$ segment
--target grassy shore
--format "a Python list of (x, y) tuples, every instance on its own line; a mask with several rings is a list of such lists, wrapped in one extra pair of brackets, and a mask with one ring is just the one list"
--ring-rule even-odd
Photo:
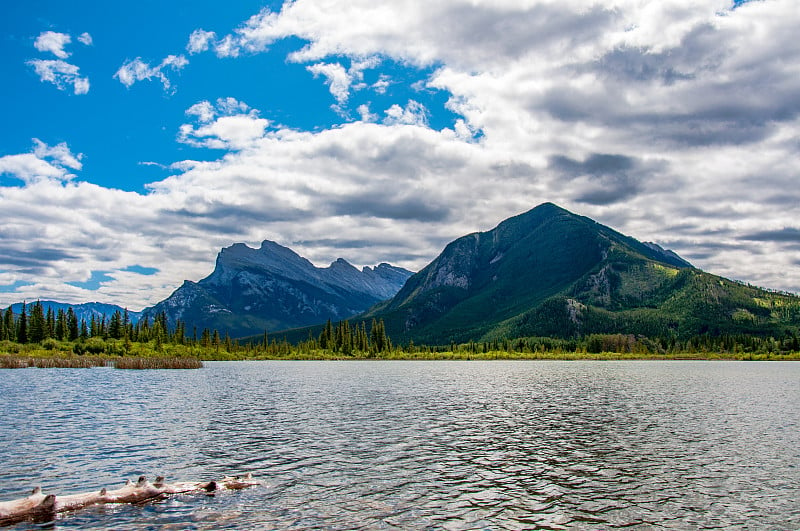
[(202, 362), (195, 358), (129, 357), (121, 357), (113, 358), (101, 356), (53, 356), (35, 357), (0, 354), (0, 369), (45, 368), (78, 368), (111, 367), (119, 369), (192, 369), (204, 367)]
[(800, 361), (800, 353), (779, 354), (775, 353), (740, 353), (694, 352), (659, 354), (647, 353), (626, 353), (608, 352), (598, 353), (576, 352), (520, 352), (492, 351), (484, 353), (474, 353), (462, 351), (428, 352), (423, 351), (411, 352), (400, 350), (395, 350), (375, 355), (357, 353), (347, 356), (333, 352), (321, 351), (294, 352), (288, 355), (266, 355), (262, 354), (243, 357), (219, 356), (205, 359), (214, 360), (330, 360), (335, 361), (358, 360), (487, 360), (592, 360), (603, 361), (626, 360), (724, 360), (747, 361)]
[[(800, 361), (800, 353), (781, 354), (759, 353), (672, 353), (663, 355), (640, 353), (621, 353), (545, 352), (527, 353), (502, 351), (482, 353), (452, 352), (418, 352), (392, 351), (379, 356), (358, 355), (344, 356), (329, 352), (316, 352), (294, 353), (288, 356), (257, 356), (237, 357), (229, 355), (210, 355), (204, 358), (208, 361), (218, 360), (227, 361), (292, 360), (322, 361), (373, 360), (487, 361), (496, 360), (555, 360), (568, 361), (591, 360), (597, 361), (640, 360), (662, 361), (677, 360), (779, 361)], [(110, 367), (121, 369), (194, 369), (203, 367), (203, 363), (200, 359), (191, 357), (148, 357), (126, 356), (113, 358), (100, 356), (49, 356), (35, 357), (0, 354), (0, 369), (23, 368), (77, 368)]]
[[(641, 350), (622, 352), (588, 352), (584, 349), (541, 348), (518, 350), (477, 349), (475, 345), (464, 345), (451, 349), (421, 347), (403, 348), (393, 347), (382, 352), (366, 352), (354, 351), (349, 354), (311, 347), (307, 345), (270, 344), (266, 349), (263, 345), (231, 346), (230, 350), (223, 345), (203, 347), (197, 344), (184, 344), (126, 343), (119, 341), (74, 343), (50, 341), (44, 344), (19, 344), (2, 341), (0, 345), (0, 368), (23, 368), (27, 367), (60, 368), (113, 367), (123, 369), (185, 369), (202, 367), (202, 361), (271, 360), (518, 360), (749, 360), (757, 361), (778, 360), (800, 360), (800, 352), (775, 351), (739, 352), (718, 352), (707, 350), (680, 351), (655, 353)], [(94, 352), (86, 350), (94, 345), (99, 347)]]

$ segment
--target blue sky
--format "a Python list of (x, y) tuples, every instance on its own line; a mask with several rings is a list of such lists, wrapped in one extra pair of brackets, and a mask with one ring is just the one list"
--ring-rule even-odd
[(205, 1), (139, 2), (135, 9), (109, 2), (7, 2), (0, 9), (0, 108), (5, 126), (0, 133), (0, 305), (39, 298), (76, 303), (97, 300), (140, 309), (165, 297), (185, 280), (206, 277), (220, 248), (240, 241), (256, 247), (266, 238), (288, 246), (322, 266), (341, 256), (358, 266), (389, 262), (415, 270), (424, 266), (451, 240), (550, 200), (642, 240), (659, 242), (707, 271), (777, 289), (800, 291), (800, 194), (796, 161), (800, 145), (800, 45), (795, 37), (800, 15), (791, 0), (622, 0), (442, 1), (300, 0), (285, 2), (243, 1), (226, 4)]
[[(234, 58), (219, 58), (212, 53), (190, 54), (186, 48), (189, 36), (199, 28), (225, 35), (262, 9), (280, 10), (281, 2), (240, 1), (221, 9), (216, 1), (141, 2), (135, 10), (119, 3), (83, 2), (70, 3), (37, 1), (3, 8), (1, 66), (12, 81), (0, 87), (4, 113), (15, 127), (0, 130), (0, 156), (28, 151), (33, 137), (53, 146), (66, 141), (71, 148), (84, 154), (81, 178), (100, 185), (144, 193), (146, 184), (167, 177), (169, 170), (148, 162), (168, 166), (179, 159), (212, 160), (220, 154), (175, 142), (179, 126), (186, 121), (185, 110), (199, 101), (231, 96), (259, 110), (264, 118), (295, 130), (319, 130), (358, 118), (357, 106), (368, 103), (377, 110), (414, 98), (425, 103), (433, 127), (453, 124), (455, 115), (443, 108), (448, 96), (440, 91), (411, 89), (412, 84), (426, 79), (433, 69), (411, 67), (386, 59), (379, 69), (364, 71), (364, 84), (373, 85), (383, 76), (388, 78), (385, 92), (357, 90), (339, 113), (331, 107), (336, 102), (322, 78), (308, 71), (305, 64), (287, 62), (287, 55), (304, 47), (306, 41), (291, 37), (274, 42), (269, 52)], [(89, 78), (89, 92), (76, 95), (73, 85), (61, 87), (38, 78), (30, 60), (58, 60), (52, 52), (36, 50), (36, 38), (48, 31), (70, 36), (70, 43), (64, 46), (66, 61), (80, 68), (80, 77)], [(124, 63), (138, 58), (154, 67), (170, 54), (185, 57), (189, 64), (177, 70), (167, 67), (163, 71), (170, 84), (168, 89), (156, 78), (127, 87), (113, 76)], [(82, 44), (77, 38), (87, 32), (91, 37), (91, 45)], [(351, 62), (345, 57), (338, 58), (345, 66)]]

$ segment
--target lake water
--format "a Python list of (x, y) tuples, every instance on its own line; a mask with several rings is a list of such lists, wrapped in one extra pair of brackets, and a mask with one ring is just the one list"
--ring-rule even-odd
[[(56, 529), (523, 529), (705, 528), (800, 529), (800, 362), (515, 362), (218, 362), (194, 371), (128, 371), (109, 369), (0, 369), (0, 501), (21, 497), (36, 484), (55, 494), (119, 486), (124, 479), (163, 474), (174, 480), (207, 480), (250, 471), (266, 485), (214, 496), (186, 495), (142, 506), (100, 506), (57, 518)], [(28, 522), (10, 529), (41, 528)]]

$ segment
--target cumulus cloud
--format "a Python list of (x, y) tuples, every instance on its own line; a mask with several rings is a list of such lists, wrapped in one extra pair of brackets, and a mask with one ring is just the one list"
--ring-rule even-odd
[[(376, 57), (364, 60), (353, 60), (350, 67), (347, 70), (341, 63), (316, 63), (305, 68), (316, 77), (321, 76), (325, 78), (325, 82), (329, 87), (331, 93), (337, 102), (336, 107), (340, 109), (346, 104), (350, 96), (351, 90), (360, 90), (367, 87), (363, 82), (363, 74), (364, 70), (376, 67), (380, 63)], [(379, 84), (377, 91), (381, 92), (385, 91), (385, 87)]]
[(215, 43), (214, 48), (215, 54), (219, 57), (238, 57), (241, 51), (241, 49), (235, 39), (230, 34)]
[(359, 114), (362, 121), (367, 122), (374, 122), (378, 120), (378, 115), (371, 112), (368, 104), (362, 104), (357, 107), (357, 111)]
[(73, 154), (66, 143), (60, 143), (55, 146), (50, 146), (38, 139), (33, 139), (34, 144), (33, 149), (30, 153), (11, 155), (0, 157), (0, 174), (7, 174), (29, 183), (45, 179), (68, 180), (74, 177), (68, 170), (82, 170), (82, 154)]
[[(706, 270), (770, 287), (800, 291), (798, 224), (800, 205), (797, 169), (791, 163), (800, 153), (800, 42), (795, 37), (800, 15), (792, 1), (747, 2), (732, 10), (731, 1), (639, 0), (582, 1), (398, 2), (295, 0), (276, 12), (263, 10), (229, 34), (203, 45), (226, 57), (263, 52), (279, 39), (292, 36), (308, 42), (288, 58), (316, 68), (337, 102), (350, 102), (363, 80), (352, 67), (368, 57), (380, 57), (432, 71), (425, 85), (448, 93), (447, 108), (459, 116), (454, 125), (433, 130), (429, 110), (414, 99), (374, 111), (364, 102), (356, 108), (361, 120), (314, 132), (275, 128), (255, 110), (235, 99), (201, 101), (189, 108), (177, 139), (192, 146), (223, 149), (217, 160), (183, 160), (170, 165), (174, 175), (150, 185), (147, 194), (116, 191), (60, 177), (75, 169), (47, 149), (0, 158), (0, 169), (23, 179), (24, 186), (0, 186), (2, 256), (17, 263), (0, 264), (20, 285), (13, 298), (42, 296), (88, 298), (62, 282), (90, 278), (91, 271), (106, 271), (114, 279), (90, 297), (139, 306), (164, 298), (185, 278), (197, 280), (210, 271), (218, 248), (240, 240), (254, 245), (266, 238), (277, 240), (322, 265), (341, 255), (357, 265), (388, 261), (416, 269), (433, 259), (447, 241), (472, 231), (489, 229), (502, 219), (549, 200), (638, 238), (670, 247)], [(135, 263), (160, 270), (143, 280), (123, 270)]]
[(35, 59), (28, 61), (27, 64), (32, 67), (42, 82), (48, 82), (53, 84), (60, 90), (67, 90), (70, 86), (76, 95), (86, 94), (89, 90), (90, 84), (88, 77), (82, 77), (79, 71), (79, 67), (60, 60), (53, 60)]
[(409, 100), (405, 107), (395, 104), (385, 111), (386, 116), (383, 121), (387, 125), (401, 124), (423, 126), (427, 125), (428, 121), (428, 110), (420, 103), (413, 100)]
[(333, 63), (327, 64), (323, 63), (319, 63), (307, 67), (307, 70), (316, 76), (324, 76), (328, 85), (331, 93), (340, 105), (346, 102), (349, 96), (349, 92), (352, 79), (345, 68), (340, 63)]
[[(61, 91), (71, 87), (76, 95), (89, 93), (90, 85), (89, 78), (80, 76), (79, 67), (63, 60), (72, 55), (64, 49), (72, 40), (69, 34), (47, 31), (40, 34), (34, 42), (34, 47), (41, 52), (49, 52), (59, 58), (58, 60), (44, 59), (32, 59), (26, 63), (34, 69), (41, 81), (52, 83)], [(78, 41), (86, 45), (92, 45), (91, 35), (84, 33), (78, 37)]]
[(389, 75), (381, 74), (379, 78), (376, 82), (371, 85), (371, 88), (376, 92), (380, 94), (384, 94), (390, 85), (390, 79)]
[(202, 29), (197, 29), (191, 33), (186, 49), (189, 54), (195, 54), (203, 52), (209, 49), (216, 36), (215, 32), (211, 31), (206, 31)]
[(171, 82), (164, 71), (168, 69), (175, 71), (179, 71), (185, 67), (188, 63), (188, 59), (182, 55), (169, 55), (164, 58), (160, 64), (153, 66), (143, 61), (138, 56), (136, 59), (127, 61), (122, 65), (114, 75), (122, 84), (129, 88), (134, 84), (139, 81), (149, 80), (155, 78), (161, 82), (165, 91), (168, 91), (173, 88)]
[(34, 42), (34, 47), (41, 52), (49, 52), (61, 59), (67, 59), (71, 54), (65, 50), (65, 46), (71, 42), (71, 38), (68, 34), (50, 31), (47, 31), (40, 34)]
[(257, 109), (252, 109), (248, 105), (233, 98), (219, 98), (214, 105), (207, 101), (202, 101), (191, 106), (186, 112), (187, 116), (195, 117), (196, 124), (183, 124), (179, 130), (178, 141), (196, 147), (205, 147), (219, 149), (240, 150), (252, 145), (254, 141), (262, 137), (269, 124), (268, 120), (259, 117)]
[[(501, 187), (518, 200), (504, 202), (504, 213), (544, 200), (556, 201), (642, 238), (679, 243), (679, 251), (707, 245), (713, 258), (699, 265), (730, 273), (755, 276), (761, 265), (716, 248), (713, 233), (695, 234), (673, 222), (678, 217), (697, 227), (731, 226), (730, 238), (757, 233), (742, 226), (771, 219), (776, 226), (792, 226), (786, 220), (799, 213), (788, 184), (797, 176), (778, 161), (795, 159), (800, 147), (789, 139), (797, 136), (800, 82), (796, 68), (800, 47), (792, 36), (799, 15), (788, 0), (743, 3), (734, 10), (729, 0), (644, 2), (624, 0), (590, 4), (581, 1), (468, 3), (458, 2), (376, 4), (367, 0), (312, 2), (296, 0), (275, 13), (266, 8), (225, 37), (228, 51), (255, 53), (267, 50), (275, 41), (292, 35), (309, 43), (288, 57), (292, 61), (309, 63), (309, 70), (324, 78), (338, 104), (348, 101), (358, 81), (347, 77), (346, 61), (366, 57), (385, 57), (406, 64), (435, 68), (426, 85), (451, 94), (447, 107), (460, 116), (449, 134), (462, 141), (479, 144), (481, 156), (492, 159), (481, 176), (471, 176), (464, 184), (503, 173)], [(383, 112), (383, 127), (430, 124), (430, 114), (416, 102), (396, 103)], [(367, 104), (357, 109), (362, 122), (377, 120)], [(700, 214), (708, 203), (720, 205), (713, 217)], [(800, 287), (800, 275), (791, 280), (779, 279), (772, 283)], [(385, 87), (380, 77), (373, 89)]]
[(84, 32), (78, 37), (78, 41), (87, 46), (89, 46), (93, 45), (93, 39), (92, 37), (88, 32)]

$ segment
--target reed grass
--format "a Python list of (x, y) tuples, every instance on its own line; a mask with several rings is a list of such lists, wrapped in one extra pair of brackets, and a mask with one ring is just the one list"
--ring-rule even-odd
[(107, 366), (109, 362), (106, 358), (94, 357), (30, 357), (8, 356), (0, 356), (0, 368), (61, 368), (86, 368)]
[(196, 358), (185, 357), (181, 358), (137, 357), (123, 357), (115, 360), (114, 365), (116, 369), (132, 369), (136, 370), (153, 369), (195, 369), (203, 367), (203, 363)]
[(196, 358), (170, 358), (148, 357), (120, 357), (116, 358), (87, 356), (51, 357), (39, 357), (4, 355), (0, 359), (0, 369), (49, 368), (73, 368), (114, 367), (120, 369), (193, 369), (204, 367), (202, 362)]

